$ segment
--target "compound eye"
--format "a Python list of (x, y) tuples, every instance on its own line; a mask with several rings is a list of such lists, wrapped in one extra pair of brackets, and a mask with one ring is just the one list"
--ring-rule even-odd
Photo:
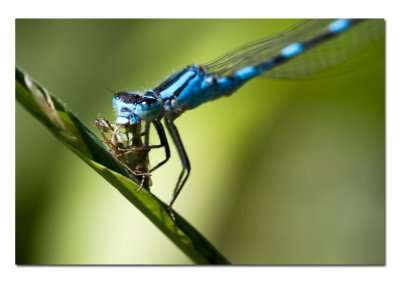
[(116, 94), (115, 95), (114, 97), (120, 101), (127, 103), (131, 103), (132, 104), (137, 103), (137, 101), (141, 99), (142, 96), (140, 94), (132, 92), (120, 92)]
[(143, 99), (144, 102), (153, 103), (157, 101), (157, 99), (153, 96), (144, 96)]
[(131, 93), (130, 96), (131, 94), (132, 98), (136, 99), (140, 99), (142, 96), (140, 94), (136, 93)]

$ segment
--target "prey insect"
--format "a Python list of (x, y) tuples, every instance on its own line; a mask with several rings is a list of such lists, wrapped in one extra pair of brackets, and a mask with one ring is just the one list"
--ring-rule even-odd
[[(154, 125), (160, 138), (160, 145), (149, 145), (149, 136), (150, 122), (145, 122), (144, 130), (142, 133), (142, 126), (141, 122), (130, 125), (119, 125), (111, 124), (106, 118), (98, 117), (95, 122), (97, 128), (100, 133), (104, 143), (109, 149), (112, 154), (124, 165), (128, 172), (140, 178), (139, 189), (146, 188), (148, 190), (151, 185), (151, 173), (167, 162), (170, 156), (170, 150), (168, 144), (166, 144), (166, 137), (165, 133), (157, 122), (153, 122)], [(162, 147), (165, 149), (166, 158), (150, 169), (149, 158), (149, 153), (151, 149)]]
[[(131, 125), (127, 127), (123, 126), (124, 127), (114, 125), (104, 118), (98, 117), (96, 120), (96, 126), (100, 133), (104, 143), (107, 145), (111, 153), (124, 165), (128, 172), (140, 178), (139, 189), (151, 187), (151, 171), (149, 168), (149, 159), (148, 154), (151, 148), (148, 145), (148, 131), (141, 133), (142, 127), (141, 123), (135, 125)], [(144, 135), (144, 141), (141, 139)]]

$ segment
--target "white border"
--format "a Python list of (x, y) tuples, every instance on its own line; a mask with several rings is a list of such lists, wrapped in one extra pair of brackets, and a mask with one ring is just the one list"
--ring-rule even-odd
[[(400, 64), (399, 56), (400, 52), (399, 33), (400, 21), (397, 12), (396, 1), (351, 1), (347, 0), (325, 1), (310, 0), (262, 1), (228, 1), (178, 1), (174, 0), (156, 1), (146, 0), (132, 1), (42, 1), (14, 1), (4, 2), (0, 11), (1, 43), (0, 77), (1, 81), (1, 99), (2, 143), (1, 174), (7, 181), (7, 186), (1, 188), (0, 205), (0, 282), (69, 282), (73, 280), (86, 281), (107, 282), (125, 279), (135, 281), (141, 280), (181, 282), (205, 282), (205, 277), (215, 280), (223, 280), (247, 281), (258, 278), (266, 282), (395, 282), (394, 278), (399, 278), (400, 232), (399, 234), (400, 198), (399, 194), (400, 158), (400, 127), (399, 123), (400, 103), (399, 74), (396, 70)], [(156, 267), (157, 272), (148, 267), (119, 268), (43, 267), (16, 267), (14, 263), (15, 259), (14, 221), (15, 209), (14, 205), (15, 169), (15, 133), (15, 119), (14, 77), (15, 55), (15, 39), (14, 22), (15, 18), (46, 18), (114, 18), (118, 17), (129, 18), (172, 18), (176, 17), (239, 18), (255, 17), (260, 18), (356, 17), (371, 18), (385, 18), (387, 26), (387, 79), (386, 113), (387, 121), (386, 174), (387, 178), (386, 217), (386, 267), (259, 267), (213, 268), (195, 267), (172, 268)]]

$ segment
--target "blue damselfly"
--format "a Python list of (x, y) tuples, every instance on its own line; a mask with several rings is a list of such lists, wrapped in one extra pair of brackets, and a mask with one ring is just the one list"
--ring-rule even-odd
[[(134, 92), (122, 91), (115, 94), (113, 100), (113, 106), (117, 114), (116, 125), (114, 132), (123, 127), (130, 127), (143, 121), (154, 124), (162, 144), (154, 147), (165, 147), (166, 159), (154, 168), (157, 168), (169, 160), (170, 154), (168, 143), (161, 121), (163, 121), (177, 149), (183, 168), (179, 176), (169, 204), (170, 213), (173, 219), (171, 207), (188, 179), (191, 169), (190, 162), (174, 121), (178, 117), (187, 110), (193, 109), (206, 102), (231, 94), (251, 79), (258, 77), (284, 79), (293, 79), (309, 77), (328, 69), (351, 58), (371, 43), (380, 40), (384, 33), (384, 20), (340, 19), (338, 20), (312, 20), (304, 21), (282, 33), (275, 36), (245, 45), (207, 64), (199, 65), (194, 64), (180, 70), (167, 79), (158, 86), (141, 94)], [(149, 131), (146, 126), (144, 136)], [(152, 147), (146, 144), (146, 150)]]

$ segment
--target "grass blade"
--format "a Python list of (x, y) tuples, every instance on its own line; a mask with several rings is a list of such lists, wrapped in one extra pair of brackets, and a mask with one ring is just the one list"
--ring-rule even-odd
[(44, 88), (38, 84), (16, 66), (16, 99), (35, 117), (51, 131), (56, 137), (111, 184), (152, 222), (194, 262), (200, 264), (228, 264), (230, 263), (194, 228), (175, 211), (176, 223), (171, 220), (166, 209), (167, 205), (146, 190), (137, 190), (139, 182), (137, 178), (125, 170), (124, 166), (106, 149), (101, 141), (68, 109), (64, 103), (52, 95)]

